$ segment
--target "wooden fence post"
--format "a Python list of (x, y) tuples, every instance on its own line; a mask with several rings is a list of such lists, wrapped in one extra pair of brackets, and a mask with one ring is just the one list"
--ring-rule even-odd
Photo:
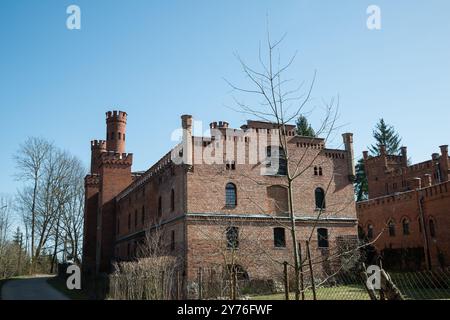
[(310, 245), (309, 241), (306, 241), (307, 255), (308, 262), (309, 264), (311, 280), (313, 295), (313, 300), (317, 300), (316, 292), (314, 275), (313, 270), (311, 256), (310, 249)]
[(302, 255), (301, 246), (299, 242), (298, 245), (298, 250), (300, 265), (300, 282), (301, 296), (302, 300), (305, 300), (304, 281), (303, 272), (303, 266)]
[(166, 299), (165, 294), (164, 286), (165, 278), (165, 274), (164, 270), (162, 271), (161, 272), (161, 299), (164, 300)]
[(289, 300), (289, 283), (288, 266), (288, 262), (286, 261), (283, 262), (284, 268), (284, 284), (285, 296), (285, 300)]
[(201, 300), (203, 299), (203, 292), (202, 287), (203, 289), (202, 269), (200, 266), (198, 269), (198, 299)]
[(177, 300), (181, 300), (181, 285), (180, 272), (178, 269), (177, 274)]

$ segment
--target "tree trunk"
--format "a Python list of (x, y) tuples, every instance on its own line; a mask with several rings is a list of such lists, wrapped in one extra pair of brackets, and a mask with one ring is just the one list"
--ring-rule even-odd
[(30, 274), (33, 274), (34, 270), (34, 258), (35, 252), (34, 252), (35, 222), (35, 213), (36, 199), (37, 195), (38, 181), (37, 174), (36, 174), (34, 182), (34, 186), (33, 193), (31, 213), (32, 213), (31, 232), (31, 257)]

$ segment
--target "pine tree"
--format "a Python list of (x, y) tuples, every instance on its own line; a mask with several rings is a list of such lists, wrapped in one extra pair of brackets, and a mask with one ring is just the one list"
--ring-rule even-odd
[(21, 247), (22, 243), (22, 234), (19, 227), (17, 227), (16, 231), (13, 237), (13, 243), (19, 247)]
[(297, 126), (296, 132), (297, 130), (297, 135), (301, 136), (312, 137), (316, 137), (315, 132), (309, 123), (306, 117), (302, 115), (300, 115), (298, 119), (297, 119), (296, 127)]
[(356, 174), (355, 181), (355, 193), (357, 201), (361, 201), (369, 199), (368, 198), (368, 184), (366, 176), (364, 162), (362, 158), (357, 161), (358, 162), (355, 167)]
[[(373, 131), (373, 137), (375, 140), (376, 144), (368, 148), (372, 156), (376, 156), (380, 155), (380, 145), (385, 145), (387, 154), (396, 155), (400, 154), (401, 143), (401, 139), (399, 135), (395, 130), (394, 127), (385, 123), (384, 119), (380, 119)], [(355, 167), (356, 174), (355, 183), (355, 195), (357, 201), (362, 201), (368, 199), (368, 183), (365, 171), (363, 159), (360, 159)]]
[(399, 135), (395, 130), (393, 126), (386, 124), (382, 117), (379, 122), (376, 126), (375, 130), (373, 130), (373, 136), (376, 142), (376, 144), (369, 147), (370, 153), (374, 156), (380, 155), (380, 145), (385, 145), (387, 154), (394, 155), (398, 155), (400, 152), (401, 143), (401, 139)]

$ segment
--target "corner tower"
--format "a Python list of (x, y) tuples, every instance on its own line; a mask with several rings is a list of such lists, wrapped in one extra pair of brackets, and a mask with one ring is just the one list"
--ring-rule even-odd
[(106, 142), (107, 141), (101, 140), (95, 140), (91, 141), (91, 174), (97, 174), (99, 173), (99, 169), (100, 161), (101, 154), (107, 151)]
[(121, 154), (125, 152), (126, 130), (127, 117), (127, 113), (122, 111), (110, 111), (106, 113), (106, 122), (107, 126), (106, 139), (106, 147), (107, 151)]

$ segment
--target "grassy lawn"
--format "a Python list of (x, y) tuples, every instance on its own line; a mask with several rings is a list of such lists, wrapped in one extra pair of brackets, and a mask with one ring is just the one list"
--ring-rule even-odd
[(47, 282), (53, 287), (64, 294), (68, 297), (73, 300), (88, 300), (88, 297), (86, 293), (82, 290), (69, 290), (66, 285), (65, 281), (57, 277), (54, 277), (47, 280)]
[[(316, 289), (317, 299), (320, 300), (368, 300), (370, 299), (367, 292), (364, 287), (360, 286), (356, 286), (346, 285), (348, 286), (330, 287), (322, 287)], [(251, 300), (285, 300), (285, 294), (283, 293), (281, 294), (263, 295), (250, 297)], [(313, 295), (311, 290), (307, 290), (305, 293), (305, 300), (313, 300)], [(294, 301), (295, 294), (290, 292), (290, 299)]]
[(399, 287), (400, 290), (405, 298), (409, 300), (450, 300), (450, 289), (438, 289), (432, 288), (434, 289), (424, 288), (414, 288), (416, 289), (405, 288)]

